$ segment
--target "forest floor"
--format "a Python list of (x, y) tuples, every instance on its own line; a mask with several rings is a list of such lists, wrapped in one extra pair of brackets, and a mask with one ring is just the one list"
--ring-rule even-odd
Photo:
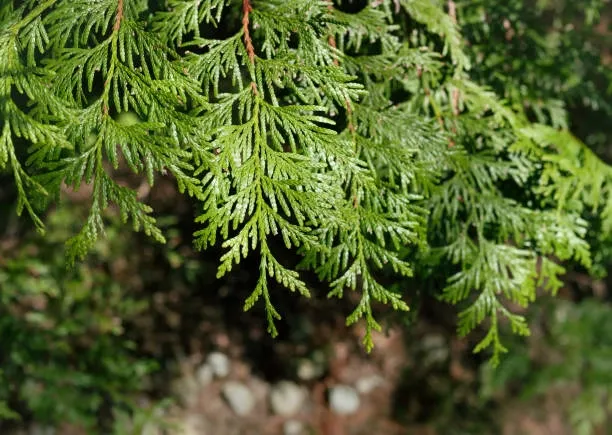
[[(285, 305), (285, 318), (293, 320), (279, 323), (280, 336), (273, 340), (265, 330), (265, 318), (259, 313), (243, 313), (241, 307), (243, 282), (239, 279), (232, 283), (234, 292), (224, 287), (199, 291), (183, 288), (152, 294), (153, 308), (135, 322), (140, 348), (164, 361), (162, 368), (152, 380), (150, 395), (142, 398), (143, 405), (170, 396), (175, 400), (163, 413), (174, 426), (165, 431), (154, 425), (147, 428), (141, 435), (417, 435), (493, 434), (514, 435), (571, 435), (560, 404), (571, 392), (554, 390), (536, 400), (524, 401), (509, 396), (490, 401), (480, 399), (482, 358), (475, 358), (471, 351), (472, 341), (458, 339), (453, 327), (453, 311), (443, 304), (421, 313), (411, 326), (396, 326), (385, 332), (374, 334), (375, 349), (368, 355), (360, 342), (364, 333), (362, 325), (346, 327), (341, 307), (345, 309), (353, 302), (322, 299), (302, 301), (290, 295), (293, 302)], [(282, 381), (292, 384), (304, 393), (297, 405), (290, 396), (285, 396), (289, 408), (283, 411), (271, 404), (270, 396)], [(350, 387), (358, 397), (358, 404), (347, 412), (330, 402), (328, 392), (336, 386)], [(52, 432), (35, 425), (13, 434), (43, 435), (85, 435), (77, 427), (64, 426)], [(249, 405), (231, 403), (224, 389), (230, 383), (244, 385), (247, 391)], [(220, 370), (210, 359), (212, 353), (225, 357)], [(433, 312), (445, 318), (444, 322), (433, 322)]]
[[(497, 434), (510, 435), (571, 435), (567, 417), (562, 411), (574, 391), (554, 388), (529, 400), (521, 400), (515, 390), (483, 398), (483, 371), (487, 356), (472, 353), (478, 333), (466, 339), (458, 339), (456, 331), (456, 309), (433, 298), (422, 300), (409, 316), (398, 317), (391, 313), (379, 312), (385, 331), (374, 335), (375, 346), (370, 355), (364, 351), (361, 341), (365, 332), (361, 323), (347, 328), (344, 320), (358, 302), (359, 295), (350, 292), (341, 300), (328, 298), (312, 278), (313, 297), (307, 300), (280, 288), (271, 289), (275, 305), (284, 318), (277, 323), (279, 336), (272, 339), (266, 330), (265, 314), (259, 305), (244, 313), (243, 303), (253, 287), (254, 276), (247, 271), (258, 269), (244, 260), (239, 269), (223, 280), (215, 279), (217, 253), (199, 254), (191, 246), (192, 228), (186, 227), (169, 239), (168, 248), (150, 248), (150, 244), (140, 241), (136, 265), (128, 263), (133, 259), (119, 258), (107, 267), (112, 277), (128, 287), (133, 280), (139, 281), (136, 292), (148, 302), (150, 308), (124, 326), (144, 356), (157, 360), (161, 367), (149, 382), (149, 395), (141, 398), (144, 405), (170, 396), (175, 402), (165, 409), (164, 416), (177, 425), (175, 429), (165, 431), (153, 425), (137, 435), (179, 435), (181, 427), (185, 435), (398, 435), (402, 434), (421, 435)], [(165, 192), (162, 185), (150, 193), (156, 209), (167, 210), (168, 215), (185, 214), (190, 221), (193, 211), (170, 190)], [(284, 410), (272, 404), (271, 397), (279, 386), (289, 384), (304, 394), (298, 400), (286, 395)], [(83, 435), (79, 428), (65, 426), (51, 432), (34, 425), (14, 433), (33, 435)], [(339, 386), (353, 395), (336, 404), (329, 393)], [(241, 386), (242, 399), (229, 398), (228, 385)], [(537, 329), (526, 347), (529, 352), (539, 350)], [(224, 360), (222, 369), (215, 370), (209, 358), (213, 353)], [(196, 264), (198, 271), (189, 270), (189, 264)], [(136, 275), (132, 269), (144, 271)]]
[[(153, 394), (144, 401), (169, 396), (176, 400), (164, 413), (176, 427), (165, 432), (150, 427), (146, 435), (317, 435), (453, 435), (458, 434), (549, 435), (572, 435), (562, 405), (574, 393), (566, 389), (553, 389), (535, 399), (524, 401), (510, 394), (486, 400), (481, 399), (483, 358), (472, 355), (473, 341), (457, 338), (453, 325), (454, 311), (442, 303), (422, 312), (409, 327), (396, 326), (385, 332), (374, 334), (375, 349), (368, 355), (360, 342), (364, 333), (362, 325), (346, 327), (340, 305), (346, 310), (353, 301), (321, 300), (300, 301), (292, 295), (293, 302), (285, 305), (285, 318), (293, 319), (279, 324), (280, 336), (274, 340), (266, 333), (263, 313), (242, 313), (241, 306), (243, 282), (239, 279), (232, 283), (233, 291), (227, 288), (198, 292), (188, 290), (159, 293), (153, 318), (140, 319), (142, 326), (149, 325), (149, 332), (140, 336), (142, 347), (152, 354), (165, 354), (167, 364), (154, 380)], [(281, 382), (290, 383), (304, 392), (298, 407), (280, 412), (271, 403), (270, 397)], [(330, 400), (328, 392), (336, 386), (348, 386), (358, 395), (358, 406), (352, 410), (339, 412)], [(244, 385), (247, 391), (249, 405), (232, 404), (224, 390), (230, 383)], [(227, 357), (219, 374), (210, 369), (212, 353)], [(66, 426), (57, 435), (81, 435)], [(173, 349), (173, 357), (168, 360), (169, 349)]]

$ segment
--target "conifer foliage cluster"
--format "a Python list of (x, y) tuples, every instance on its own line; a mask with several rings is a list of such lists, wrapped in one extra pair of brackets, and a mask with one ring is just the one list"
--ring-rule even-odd
[[(504, 351), (499, 328), (508, 324), (516, 334), (529, 334), (525, 319), (510, 307), (532, 303), (538, 289), (557, 291), (564, 270), (557, 260), (574, 260), (589, 268), (591, 263), (584, 212), (602, 212), (605, 232), (612, 230), (612, 200), (609, 169), (561, 124), (543, 116), (536, 124), (525, 108), (494, 93), (478, 73), (479, 63), (461, 32), (463, 25), (480, 26), (478, 11), (454, 1), (408, 0), (335, 1), (323, 0), (25, 0), (0, 3), (0, 170), (11, 172), (18, 195), (18, 212), (25, 211), (42, 232), (44, 207), (58, 202), (62, 188), (89, 191), (90, 212), (81, 229), (67, 241), (70, 263), (84, 257), (104, 231), (106, 209), (118, 209), (124, 221), (160, 242), (165, 242), (153, 210), (139, 199), (138, 191), (115, 178), (115, 171), (124, 165), (152, 186), (159, 177), (171, 176), (180, 192), (193, 198), (199, 213), (194, 241), (200, 249), (222, 246), (218, 275), (223, 277), (248, 256), (259, 261), (259, 278), (244, 308), (264, 305), (270, 334), (276, 334), (275, 292), (279, 286), (310, 297), (303, 270), (313, 270), (329, 288), (329, 296), (340, 297), (349, 290), (361, 296), (347, 323), (366, 322), (365, 348), (372, 349), (372, 332), (381, 328), (373, 312), (377, 304), (387, 304), (398, 310), (410, 310), (411, 288), (399, 292), (382, 284), (382, 274), (423, 277), (443, 274), (445, 284), (439, 296), (461, 307), (457, 326), (463, 336), (483, 324), (486, 332), (475, 350), (490, 348), (495, 359)], [(303, 258), (298, 268), (288, 266), (280, 243)], [(559, 107), (556, 120), (567, 116)]]

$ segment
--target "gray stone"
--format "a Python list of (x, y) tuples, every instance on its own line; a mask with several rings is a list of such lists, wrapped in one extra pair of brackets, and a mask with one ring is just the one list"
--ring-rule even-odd
[(334, 412), (341, 415), (347, 415), (355, 413), (359, 407), (360, 403), (359, 395), (355, 389), (346, 385), (339, 385), (331, 388), (329, 392), (329, 402), (331, 410)]
[(303, 423), (299, 421), (295, 420), (287, 420), (283, 425), (283, 435), (303, 435), (305, 432), (305, 428)]
[(294, 383), (289, 381), (281, 381), (273, 386), (270, 392), (270, 405), (273, 412), (278, 415), (285, 416), (295, 415), (300, 411), (303, 406), (306, 397), (306, 393), (305, 389)]
[(325, 371), (325, 367), (324, 362), (305, 358), (303, 358), (298, 361), (297, 368), (297, 377), (301, 380), (306, 381), (310, 381), (318, 378), (323, 375)]
[(252, 393), (248, 387), (242, 383), (235, 381), (227, 381), (222, 388), (222, 395), (232, 410), (239, 416), (244, 416), (250, 413), (253, 409), (255, 405), (255, 399)]
[(200, 386), (206, 386), (211, 383), (215, 374), (213, 369), (210, 364), (205, 363), (198, 368), (196, 372), (196, 378)]
[(224, 354), (220, 352), (213, 352), (208, 355), (206, 364), (210, 366), (215, 377), (219, 378), (223, 378), (227, 376), (230, 372), (230, 361), (228, 357)]
[(385, 381), (383, 377), (375, 374), (375, 375), (366, 376), (359, 379), (357, 381), (355, 384), (357, 391), (361, 394), (369, 394), (377, 388), (383, 385)]
[(188, 414), (179, 425), (179, 432), (175, 435), (206, 435), (214, 433), (208, 429), (210, 425), (208, 422), (203, 416), (195, 414)]

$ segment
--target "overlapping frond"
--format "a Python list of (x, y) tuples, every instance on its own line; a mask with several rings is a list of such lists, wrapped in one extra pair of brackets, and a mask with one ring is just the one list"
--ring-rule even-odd
[(315, 270), (330, 286), (329, 296), (341, 296), (348, 290), (360, 293), (359, 301), (346, 322), (366, 321), (365, 347), (372, 348), (372, 332), (382, 327), (375, 316), (376, 304), (386, 304), (398, 310), (408, 310), (407, 295), (383, 286), (387, 274), (406, 278), (422, 268), (449, 279), (440, 297), (461, 306), (459, 332), (466, 335), (481, 325), (487, 330), (476, 350), (492, 347), (495, 359), (505, 350), (500, 337), (505, 325), (518, 334), (529, 333), (523, 318), (508, 307), (531, 303), (539, 287), (555, 292), (564, 269), (552, 257), (591, 266), (584, 212), (599, 213), (604, 234), (612, 230), (611, 170), (569, 133), (563, 104), (549, 103), (546, 113), (533, 108), (536, 118), (551, 125), (530, 123), (525, 110), (500, 98), (470, 72), (471, 56), (460, 32), (462, 15), (455, 2), (415, 0), (375, 0), (360, 8), (348, 2), (318, 0), (160, 0), (152, 5), (143, 0), (49, 0), (1, 3), (0, 12), (0, 168), (12, 172), (18, 195), (18, 211), (27, 210), (41, 229), (36, 207), (40, 198), (56, 196), (63, 184), (77, 190), (87, 183), (91, 190), (91, 211), (81, 231), (68, 242), (72, 260), (84, 256), (104, 229), (104, 211), (112, 206), (138, 230), (164, 242), (151, 208), (140, 201), (136, 191), (117, 180), (116, 171), (126, 170), (154, 185), (157, 176), (172, 176), (180, 192), (191, 196), (201, 209), (195, 243), (202, 249), (218, 244), (224, 249), (217, 275), (226, 275), (250, 255), (258, 259), (258, 279), (244, 309), (263, 301), (271, 334), (276, 334), (273, 283), (306, 296), (311, 293), (299, 271), (283, 258), (282, 248), (303, 255), (301, 266)]
[[(63, 158), (51, 175), (57, 184), (60, 180), (77, 189), (84, 182), (93, 185), (91, 215), (82, 231), (69, 244), (72, 258), (83, 256), (103, 228), (101, 212), (112, 203), (116, 205), (124, 219), (131, 218), (135, 230), (142, 229), (159, 241), (164, 240), (152, 217), (146, 216), (152, 210), (137, 200), (135, 192), (118, 184), (107, 170), (107, 163), (116, 170), (123, 161), (133, 172), (145, 174), (149, 184), (154, 184), (155, 173), (172, 173), (180, 189), (195, 197), (202, 197), (199, 180), (189, 175), (195, 168), (190, 162), (193, 149), (208, 147), (197, 118), (188, 115), (189, 104), (199, 108), (204, 103), (199, 94), (199, 86), (172, 61), (176, 56), (163, 42), (136, 22), (141, 6), (136, 2), (99, 1), (92, 2), (77, 2), (61, 2), (42, 20), (50, 29), (49, 36), (54, 56), (46, 61), (54, 76), (54, 96), (79, 109), (72, 124), (65, 129), (65, 136), (75, 148), (75, 154)], [(139, 122), (127, 124), (116, 121), (119, 115), (132, 111)], [(78, 20), (66, 21), (62, 17), (78, 11)]]

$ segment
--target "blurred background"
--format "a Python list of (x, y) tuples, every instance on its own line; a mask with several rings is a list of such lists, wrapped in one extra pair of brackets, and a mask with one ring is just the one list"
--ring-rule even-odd
[[(138, 194), (155, 209), (169, 242), (162, 247), (122, 225), (112, 210), (107, 213), (107, 233), (87, 259), (70, 270), (65, 267), (64, 242), (78, 230), (88, 210), (88, 192), (63, 192), (61, 205), (46, 212), (48, 235), (38, 236), (29, 220), (16, 217), (16, 195), (10, 174), (0, 174), (0, 433), (15, 434), (194, 434), (424, 434), (612, 434), (612, 311), (609, 273), (612, 263), (612, 242), (597, 234), (597, 217), (591, 216), (594, 269), (587, 271), (568, 263), (562, 291), (557, 296), (543, 295), (527, 312), (532, 332), (529, 338), (505, 337), (508, 353), (494, 370), (485, 356), (471, 353), (477, 338), (459, 339), (455, 331), (457, 309), (438, 300), (436, 278), (388, 282), (415, 297), (409, 315), (384, 314), (386, 333), (376, 335), (376, 347), (369, 356), (362, 350), (360, 325), (348, 329), (343, 322), (355, 301), (326, 300), (326, 290), (311, 276), (312, 300), (304, 300), (280, 289), (275, 295), (277, 307), (284, 317), (276, 340), (266, 333), (264, 313), (256, 309), (243, 313), (243, 302), (253, 286), (255, 264), (246, 263), (222, 280), (215, 279), (218, 251), (196, 252), (191, 243), (195, 205), (176, 191), (171, 179), (160, 179), (153, 189), (142, 188)], [(612, 163), (611, 32), (612, 8), (607, 1), (519, 0), (456, 1), (462, 32), (474, 61), (473, 78), (490, 86), (510, 104), (526, 111), (533, 120), (570, 129), (604, 160)], [(364, 5), (343, 2), (348, 13)], [(138, 186), (127, 172), (117, 175)]]

